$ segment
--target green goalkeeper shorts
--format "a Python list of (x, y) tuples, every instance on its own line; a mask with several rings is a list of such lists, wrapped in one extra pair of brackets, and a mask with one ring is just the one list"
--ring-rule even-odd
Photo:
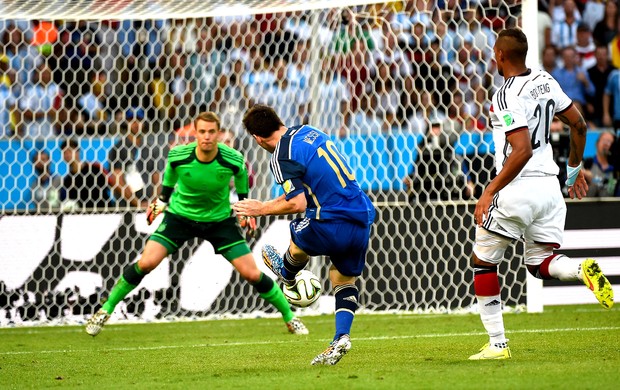
[(155, 232), (148, 238), (165, 246), (169, 254), (176, 252), (186, 241), (197, 237), (209, 241), (215, 249), (215, 253), (220, 254), (230, 261), (247, 254), (251, 252), (236, 218), (232, 217), (216, 222), (199, 222), (193, 221), (166, 211), (163, 220)]

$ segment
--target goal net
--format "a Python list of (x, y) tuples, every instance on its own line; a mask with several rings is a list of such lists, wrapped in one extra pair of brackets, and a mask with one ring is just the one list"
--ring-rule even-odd
[[(3, 215), (0, 219), (0, 292), (2, 299), (0, 322), (50, 320), (90, 315), (130, 262), (135, 262), (154, 227), (146, 225), (144, 209), (157, 193), (168, 149), (193, 140), (192, 118), (201, 111), (213, 111), (220, 116), (225, 139), (245, 155), (253, 170), (251, 196), (265, 200), (281, 194), (269, 172), (267, 154), (246, 135), (240, 121), (245, 110), (257, 102), (274, 106), (286, 125), (310, 124), (324, 130), (348, 159), (362, 187), (373, 199), (379, 214), (372, 235), (366, 269), (360, 280), (362, 309), (370, 311), (455, 311), (468, 309), (474, 301), (469, 263), (472, 246), (474, 200), (493, 176), (493, 145), (487, 121), (490, 96), (500, 84), (491, 55), (497, 29), (520, 24), (520, 6), (517, 1), (397, 1), (375, 4), (371, 1), (204, 2), (192, 1), (26, 1), (4, 2), (0, 23), (0, 124), (0, 199)], [(124, 303), (116, 315), (130, 318), (199, 317), (271, 313), (269, 308), (208, 243), (196, 240), (167, 258)], [(249, 240), (259, 263), (261, 246), (268, 242), (284, 251), (289, 238), (286, 218), (260, 218), (260, 235)], [(513, 307), (525, 303), (525, 273), (515, 260), (505, 264), (505, 303)], [(334, 309), (327, 283), (321, 301), (309, 311), (327, 312)], [(310, 268), (326, 282), (327, 259), (315, 258)]]

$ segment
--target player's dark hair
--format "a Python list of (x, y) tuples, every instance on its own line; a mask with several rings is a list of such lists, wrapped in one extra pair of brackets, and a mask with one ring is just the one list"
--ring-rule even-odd
[(265, 105), (257, 104), (248, 110), (245, 114), (242, 122), (248, 133), (252, 135), (256, 135), (265, 138), (269, 137), (282, 126), (284, 125), (274, 109)]
[(510, 41), (505, 43), (502, 47), (502, 49), (507, 55), (510, 60), (519, 61), (525, 61), (527, 55), (528, 47), (527, 37), (520, 28), (508, 28), (500, 32), (498, 36), (498, 40), (504, 41), (508, 39)]
[(217, 129), (220, 130), (220, 119), (218, 115), (215, 113), (210, 111), (208, 112), (203, 112), (199, 114), (198, 115), (195, 119), (194, 122), (195, 127), (197, 123), (200, 120), (207, 122), (216, 123), (217, 125)]

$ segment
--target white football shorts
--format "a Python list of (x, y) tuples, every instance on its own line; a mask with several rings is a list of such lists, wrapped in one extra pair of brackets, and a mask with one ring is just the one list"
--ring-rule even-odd
[(485, 229), (515, 240), (522, 237), (526, 242), (551, 245), (557, 248), (562, 245), (566, 213), (566, 207), (557, 176), (542, 176), (540, 177), (518, 177), (510, 183), (497, 194), (490, 207), (490, 211), (483, 225)]

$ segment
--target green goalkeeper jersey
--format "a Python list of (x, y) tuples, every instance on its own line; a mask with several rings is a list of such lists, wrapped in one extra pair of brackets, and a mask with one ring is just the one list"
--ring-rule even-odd
[(189, 144), (178, 146), (170, 150), (162, 184), (168, 187), (173, 187), (174, 191), (170, 199), (168, 210), (172, 213), (199, 222), (219, 222), (231, 216), (230, 196), (230, 186), (231, 178), (234, 177), (234, 182), (237, 193), (241, 196), (247, 195), (249, 190), (248, 174), (243, 155), (239, 152), (221, 143), (218, 143), (219, 150), (216, 156), (211, 162), (205, 163), (198, 160), (196, 156), (196, 141)]

